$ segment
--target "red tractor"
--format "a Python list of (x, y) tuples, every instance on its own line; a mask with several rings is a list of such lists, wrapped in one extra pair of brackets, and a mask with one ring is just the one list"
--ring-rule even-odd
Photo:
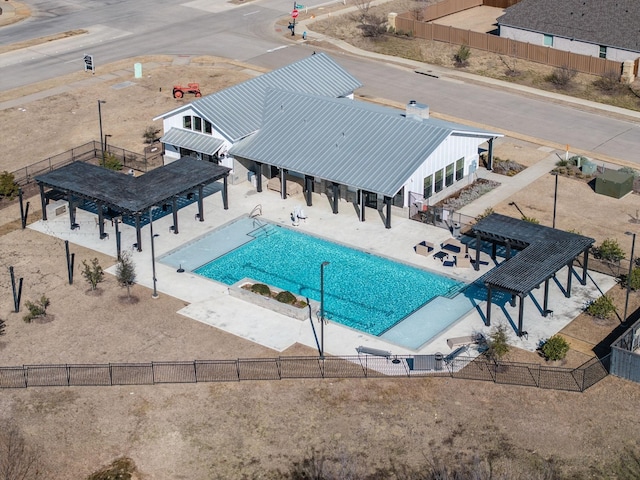
[(201, 97), (202, 95), (198, 83), (188, 83), (187, 86), (177, 85), (173, 85), (173, 98), (182, 98), (185, 93), (191, 93), (195, 95), (195, 97)]

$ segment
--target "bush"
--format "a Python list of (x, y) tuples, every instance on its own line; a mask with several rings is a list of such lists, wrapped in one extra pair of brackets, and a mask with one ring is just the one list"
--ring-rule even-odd
[(122, 170), (123, 166), (121, 162), (117, 158), (114, 154), (105, 151), (103, 166), (108, 169), (116, 171)]
[(613, 262), (618, 262), (626, 257), (617, 240), (610, 238), (608, 238), (603, 241), (601, 245), (597, 247), (595, 247), (594, 252), (595, 257), (608, 261)]
[(610, 70), (600, 77), (593, 82), (593, 85), (601, 91), (601, 92), (611, 94), (622, 93), (624, 89), (624, 85), (620, 81), (620, 75), (616, 71)]
[(455, 63), (457, 67), (463, 67), (468, 65), (468, 60), (471, 55), (471, 51), (468, 45), (462, 44), (457, 51), (454, 56)]
[(15, 176), (11, 173), (5, 171), (0, 174), (0, 196), (8, 198), (11, 200), (17, 196), (19, 192), (19, 185), (15, 181)]
[(626, 287), (627, 286), (632, 290), (636, 290), (640, 289), (640, 268), (633, 268), (630, 277), (627, 279), (628, 275), (624, 275), (622, 284)]
[(30, 323), (33, 319), (46, 316), (46, 310), (50, 303), (50, 301), (45, 295), (41, 295), (43, 296), (35, 303), (28, 301), (24, 303), (28, 310), (30, 312), (24, 316), (23, 319), (25, 322)]
[(255, 284), (251, 286), (251, 291), (258, 294), (269, 297), (271, 296), (271, 292), (269, 286), (264, 284)]
[(535, 218), (533, 217), (523, 216), (522, 215), (521, 220), (531, 223), (535, 224), (539, 224), (541, 222)]
[(83, 276), (91, 286), (91, 290), (96, 290), (97, 284), (103, 281), (104, 277), (104, 272), (101, 266), (100, 266), (97, 257), (91, 260), (90, 266), (84, 259), (82, 263), (84, 268), (81, 272)]
[(562, 336), (558, 335), (554, 335), (545, 342), (542, 347), (541, 350), (545, 358), (552, 361), (561, 360), (565, 358), (570, 348), (569, 344)]
[(146, 128), (142, 136), (146, 144), (151, 144), (155, 142), (158, 138), (158, 135), (160, 131), (161, 130), (155, 127), (156, 126), (151, 125)]
[(616, 310), (612, 300), (609, 296), (603, 294), (602, 296), (590, 303), (586, 309), (586, 311), (588, 314), (601, 319), (608, 319)]
[(577, 73), (576, 71), (566, 66), (562, 66), (564, 67), (555, 68), (551, 74), (546, 77), (546, 81), (550, 82), (558, 88), (567, 89), (570, 87), (573, 80)]
[(288, 291), (282, 291), (276, 295), (275, 299), (280, 302), (292, 305), (296, 303), (297, 299), (295, 295)]
[(618, 170), (618, 171), (624, 173), (632, 174), (634, 178), (637, 178), (640, 174), (640, 172), (630, 167), (623, 167)]
[(510, 352), (510, 347), (507, 341), (507, 331), (506, 326), (502, 324), (494, 327), (487, 341), (487, 349), (484, 353), (487, 357), (497, 363), (501, 359)]

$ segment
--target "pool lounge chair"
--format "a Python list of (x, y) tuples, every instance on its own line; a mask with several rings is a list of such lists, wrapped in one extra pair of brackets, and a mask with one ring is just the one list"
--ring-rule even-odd
[(484, 343), (485, 341), (484, 335), (481, 333), (475, 333), (472, 335), (467, 335), (463, 337), (459, 337), (447, 338), (447, 344), (451, 350), (459, 347), (471, 345)]
[(414, 247), (416, 253), (424, 256), (428, 256), (429, 255), (434, 251), (435, 247), (433, 243), (425, 241), (422, 241)]

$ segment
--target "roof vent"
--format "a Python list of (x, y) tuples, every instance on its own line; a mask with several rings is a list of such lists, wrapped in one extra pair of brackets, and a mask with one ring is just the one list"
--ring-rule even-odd
[(406, 107), (406, 118), (410, 118), (416, 120), (423, 120), (429, 118), (429, 107), (426, 105), (417, 103), (415, 100), (410, 100)]

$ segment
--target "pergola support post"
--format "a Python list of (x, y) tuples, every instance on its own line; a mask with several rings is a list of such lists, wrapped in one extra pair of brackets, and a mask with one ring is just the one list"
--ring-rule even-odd
[(588, 269), (588, 260), (589, 256), (588, 253), (588, 249), (585, 249), (583, 253), (583, 267), (581, 283), (583, 286), (586, 285), (587, 281)]
[(136, 212), (134, 216), (135, 220), (136, 236), (137, 244), (136, 242), (137, 247), (137, 251), (140, 252), (142, 251), (141, 238), (141, 230), (140, 213)]
[(69, 213), (70, 223), (70, 228), (73, 230), (76, 225), (76, 211), (75, 206), (73, 201), (73, 197), (71, 193), (69, 193), (67, 198), (68, 198)]
[(228, 211), (228, 175), (223, 176), (223, 190), (222, 194), (223, 204), (223, 208)]
[(313, 184), (314, 178), (313, 176), (305, 175), (305, 197), (307, 206), (311, 207), (312, 205), (312, 200)]
[(491, 285), (487, 285), (487, 300), (486, 315), (486, 319), (485, 326), (489, 327), (490, 325), (491, 327), (491, 316), (492, 296), (492, 292)]
[(571, 294), (572, 279), (573, 269), (572, 267), (573, 261), (571, 261), (567, 264), (568, 272), (567, 283), (565, 295), (566, 298), (570, 298)]
[(492, 138), (488, 140), (487, 165), (487, 170), (492, 170), (493, 158), (493, 144), (494, 138)]
[(546, 279), (544, 283), (544, 288), (543, 309), (543, 317), (547, 317), (547, 316), (549, 312), (548, 307), (549, 287), (549, 279)]
[(282, 199), (286, 199), (287, 197), (286, 182), (286, 170), (283, 168), (280, 169), (281, 190), (281, 197)]
[(509, 260), (511, 257), (511, 245), (509, 241), (507, 241), (505, 245), (506, 249), (505, 260)]
[(385, 196), (384, 199), (384, 204), (386, 205), (385, 224), (385, 228), (390, 230), (391, 226), (391, 201), (392, 201), (391, 197)]
[(525, 297), (524, 294), (520, 294), (519, 297), (519, 305), (518, 326), (518, 337), (522, 337), (524, 333), (523, 328), (524, 301)]
[(203, 196), (203, 185), (199, 185), (198, 188), (198, 218), (200, 222), (204, 222), (204, 217)]
[(365, 220), (365, 194), (364, 190), (360, 189), (359, 189), (357, 193), (357, 196), (359, 220), (360, 222), (364, 222)]
[(172, 199), (172, 205), (173, 227), (173, 231), (174, 235), (179, 233), (178, 221), (178, 217), (177, 200), (175, 196)]
[(480, 259), (480, 251), (482, 244), (482, 240), (480, 234), (476, 234), (475, 256), (476, 256), (474, 265), (473, 266), (476, 271), (479, 271)]
[(256, 189), (258, 193), (262, 192), (262, 166), (263, 164), (259, 162), (255, 162), (256, 174), (255, 172), (256, 178)]
[(46, 196), (44, 190), (44, 186), (41, 182), (39, 185), (41, 203), (42, 211), (42, 219), (43, 221), (47, 221), (46, 200)]
[(492, 241), (492, 250), (491, 257), (495, 262), (497, 255), (497, 246), (495, 241)]
[(106, 237), (104, 225), (104, 207), (102, 203), (101, 202), (97, 202), (98, 215), (98, 219), (99, 233), (100, 239), (104, 239)]

